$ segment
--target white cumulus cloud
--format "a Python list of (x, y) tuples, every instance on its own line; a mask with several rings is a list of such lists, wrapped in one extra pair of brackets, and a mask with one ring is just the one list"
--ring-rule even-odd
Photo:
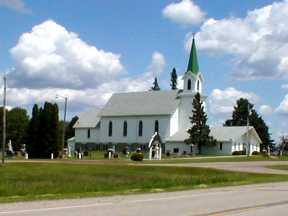
[(103, 107), (112, 94), (116, 92), (125, 92), (146, 91), (151, 88), (155, 76), (160, 77), (166, 66), (165, 56), (160, 51), (155, 51), (152, 55), (151, 60), (147, 67), (137, 74), (121, 73), (124, 69), (120, 61), (120, 55), (105, 51), (88, 44), (82, 40), (76, 33), (70, 32), (64, 27), (51, 20), (49, 20), (33, 27), (32, 31), (22, 34), (17, 44), (11, 50), (11, 54), (15, 62), (15, 66), (8, 72), (8, 88), (7, 97), (9, 106), (13, 107), (17, 106), (29, 108), (35, 103), (41, 104), (46, 101), (62, 102), (56, 99), (56, 95), (68, 96), (68, 112), (77, 113), (92, 107)]
[(10, 75), (14, 81), (13, 85), (35, 88), (39, 88), (44, 86), (51, 87), (87, 88), (98, 85), (103, 82), (116, 77), (123, 69), (120, 59), (120, 55), (102, 50), (88, 44), (79, 38), (79, 36), (75, 33), (67, 31), (64, 27), (51, 20), (48, 20), (38, 25), (34, 26), (31, 32), (22, 34), (16, 46), (11, 49), (11, 53), (12, 57), (15, 61), (15, 68)]
[(152, 60), (150, 65), (148, 66), (147, 73), (150, 73), (155, 76), (159, 76), (163, 71), (166, 65), (166, 61), (164, 55), (161, 53), (157, 51), (155, 51), (152, 55)]
[(281, 88), (284, 89), (288, 89), (288, 84), (285, 84), (281, 85)]
[(233, 109), (236, 104), (236, 101), (241, 98), (243, 98), (247, 99), (253, 103), (255, 103), (259, 101), (258, 97), (255, 93), (251, 92), (246, 92), (240, 91), (232, 87), (230, 87), (223, 90), (219, 89), (214, 89), (211, 93), (208, 99), (208, 103), (209, 109), (212, 114), (228, 114), (232, 113)]
[(274, 110), (270, 105), (261, 105), (259, 109), (259, 112), (261, 115), (268, 116), (272, 114), (273, 114)]
[[(282, 1), (276, 2), (261, 8), (249, 11), (244, 18), (232, 17), (221, 19), (208, 19), (202, 26), (196, 36), (199, 48), (209, 53), (229, 55), (232, 56), (234, 64), (233, 77), (237, 79), (244, 79), (248, 80), (255, 79), (265, 79), (288, 78), (288, 21), (287, 17), (288, 11), (288, 0), (284, 0)], [(191, 44), (191, 33), (186, 42), (188, 48)]]
[(280, 105), (276, 108), (276, 112), (280, 114), (288, 114), (288, 96), (287, 94), (281, 102)]
[[(12, 107), (18, 106), (23, 107), (30, 107), (35, 103), (41, 104), (45, 101), (53, 101), (60, 104), (61, 100), (56, 100), (56, 95), (64, 96), (68, 97), (68, 112), (76, 114), (91, 107), (95, 107), (102, 108), (114, 92), (125, 92), (146, 91), (151, 88), (155, 74), (161, 74), (166, 66), (164, 54), (155, 51), (152, 55), (151, 63), (147, 67), (146, 72), (133, 76), (129, 76), (119, 79), (115, 79), (104, 82), (92, 88), (78, 89), (43, 86), (43, 88), (33, 88), (9, 86), (7, 94), (8, 105)], [(10, 77), (8, 75), (8, 85), (10, 81)]]
[(163, 16), (178, 24), (183, 25), (196, 25), (201, 23), (205, 18), (205, 14), (197, 4), (196, 4), (191, 0), (183, 0), (181, 1), (176, 3), (174, 2), (168, 5), (164, 8), (162, 12)]

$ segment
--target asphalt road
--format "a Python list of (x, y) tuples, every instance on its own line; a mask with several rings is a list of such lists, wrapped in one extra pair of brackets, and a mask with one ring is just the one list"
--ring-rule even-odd
[(71, 216), (89, 215), (106, 216), (140, 216), (155, 215), (159, 216), (163, 215), (168, 216), (202, 216), (209, 215), (218, 216), (222, 215), (245, 216), (254, 216), (258, 215), (265, 216), (275, 215), (280, 216), (288, 215), (288, 183), (274, 183), (268, 184), (242, 186), (210, 189), (195, 190), (176, 192), (138, 195), (92, 198), (49, 201), (43, 201), (3, 204), (0, 205), (0, 216), (8, 215), (19, 216), (46, 216), (50, 215)]

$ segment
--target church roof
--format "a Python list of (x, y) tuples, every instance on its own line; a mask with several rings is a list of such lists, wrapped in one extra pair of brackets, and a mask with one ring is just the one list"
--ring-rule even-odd
[(169, 115), (174, 113), (177, 108), (179, 102), (177, 98), (178, 91), (148, 91), (144, 92), (120, 93), (113, 94), (112, 96), (101, 112), (101, 116), (137, 116), (158, 115)]
[(191, 72), (192, 74), (197, 75), (199, 71), (199, 66), (198, 62), (197, 51), (196, 47), (195, 38), (193, 38), (192, 43), (190, 54), (189, 61), (187, 69), (187, 73)]
[[(221, 126), (219, 127), (211, 127), (210, 130), (210, 135), (214, 137), (217, 141), (223, 142), (233, 140), (235, 140), (239, 138), (247, 133), (247, 127), (245, 126), (239, 126), (227, 127)], [(173, 135), (167, 138), (166, 137), (166, 141), (171, 142), (182, 142), (189, 137), (189, 136), (187, 132), (182, 130), (180, 131), (179, 131)], [(253, 132), (259, 141), (261, 142), (261, 141), (257, 133), (254, 128), (254, 127), (249, 126), (249, 131), (253, 131)]]
[(75, 123), (73, 127), (76, 128), (92, 128), (96, 127), (96, 126), (100, 120), (99, 111), (99, 109), (94, 108), (82, 113), (80, 113), (78, 117), (79, 117), (78, 121)]

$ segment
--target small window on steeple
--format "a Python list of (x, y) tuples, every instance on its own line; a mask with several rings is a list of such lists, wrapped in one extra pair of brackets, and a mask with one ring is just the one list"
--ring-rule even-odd
[(189, 90), (191, 90), (191, 80), (189, 78), (187, 88)]

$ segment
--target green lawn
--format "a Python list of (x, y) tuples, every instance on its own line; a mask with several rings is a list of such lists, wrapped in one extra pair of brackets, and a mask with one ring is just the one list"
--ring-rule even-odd
[(0, 202), (8, 202), (29, 200), (42, 199), (53, 199), (82, 197), (106, 195), (119, 194), (126, 194), (148, 192), (152, 192), (169, 191), (186, 189), (203, 188), (221, 186), (249, 184), (256, 183), (282, 181), (288, 181), (288, 176), (282, 175), (254, 174), (231, 172), (217, 170), (197, 168), (165, 167), (136, 166), (134, 165), (116, 165), (112, 164), (108, 165), (67, 164), (57, 163), (37, 163), (9, 163), (2, 167), (0, 165), (0, 174), (1, 178), (0, 185)]

